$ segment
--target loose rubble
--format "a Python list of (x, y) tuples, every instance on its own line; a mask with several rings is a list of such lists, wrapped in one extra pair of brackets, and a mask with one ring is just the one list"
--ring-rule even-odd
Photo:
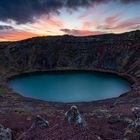
[(132, 133), (138, 129), (140, 130), (140, 108), (139, 107), (135, 107), (133, 108), (132, 109), (132, 113), (134, 114), (135, 118), (133, 119), (126, 119), (126, 120), (128, 124), (127, 128), (125, 130), (124, 136), (127, 136), (128, 133)]

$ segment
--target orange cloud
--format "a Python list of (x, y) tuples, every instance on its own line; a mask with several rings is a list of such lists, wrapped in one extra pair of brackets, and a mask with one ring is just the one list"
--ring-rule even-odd
[(49, 24), (56, 27), (62, 27), (63, 25), (63, 23), (59, 20), (54, 18), (50, 18), (52, 19), (47, 20), (47, 24)]
[(82, 30), (68, 29), (62, 29), (60, 30), (67, 34), (77, 36), (85, 36), (92, 35), (103, 34), (105, 33), (100, 31), (96, 31)]
[(33, 37), (38, 36), (40, 35), (36, 34), (27, 32), (22, 31), (24, 32), (20, 31), (12, 31), (10, 32), (0, 33), (0, 41), (12, 41), (21, 40)]
[(44, 29), (44, 27), (51, 28), (62, 28), (63, 26), (63, 22), (59, 19), (55, 17), (47, 18), (49, 17), (43, 16), (45, 17), (41, 17), (39, 20), (35, 21), (37, 22), (32, 25), (39, 27), (43, 27)]
[(30, 25), (31, 31), (36, 33), (39, 34), (43, 34), (56, 35), (60, 34), (61, 35), (60, 29), (63, 28), (63, 24), (64, 24), (62, 20), (61, 20), (56, 17), (51, 17), (49, 18), (45, 16), (43, 17), (42, 17), (35, 22), (31, 24)]

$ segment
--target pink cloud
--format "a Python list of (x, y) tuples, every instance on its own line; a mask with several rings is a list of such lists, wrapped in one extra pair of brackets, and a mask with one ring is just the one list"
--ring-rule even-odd
[(137, 17), (129, 19), (119, 22), (117, 25), (113, 26), (109, 26), (108, 24), (108, 29), (111, 29), (115, 31), (119, 31), (127, 29), (130, 29), (135, 26), (140, 24), (140, 17)]
[(111, 24), (111, 25), (119, 21), (119, 19), (120, 19), (118, 15), (114, 15), (116, 16), (111, 16), (106, 18), (104, 22), (109, 25)]
[(136, 27), (138, 25), (140, 25), (140, 17), (136, 17), (125, 20), (124, 20), (120, 18), (118, 17), (120, 16), (113, 16), (105, 18), (105, 20), (101, 23), (100, 21), (100, 23), (97, 27), (97, 29), (102, 30), (106, 30), (104, 31), (110, 30), (115, 32), (118, 31), (120, 31), (118, 32), (131, 29), (135, 26)]
[(83, 22), (82, 25), (83, 28), (89, 28), (94, 26), (96, 25), (90, 22), (86, 21), (87, 22)]

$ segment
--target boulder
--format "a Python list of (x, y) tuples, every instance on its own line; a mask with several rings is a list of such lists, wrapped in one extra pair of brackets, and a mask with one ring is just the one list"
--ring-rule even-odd
[(37, 126), (42, 127), (48, 128), (49, 126), (49, 122), (45, 119), (39, 115), (38, 114), (35, 120), (34, 120), (29, 130), (31, 130), (35, 127)]
[(7, 128), (4, 128), (4, 126), (0, 124), (0, 140), (12, 140), (12, 133), (11, 129)]
[(77, 106), (74, 105), (72, 106), (71, 107), (65, 114), (65, 119), (69, 124), (74, 123), (75, 123), (84, 127), (87, 127), (87, 124), (83, 117), (81, 115), (77, 107)]
[(140, 108), (138, 107), (134, 107), (133, 109), (132, 107), (132, 112), (135, 116), (135, 118), (140, 118)]

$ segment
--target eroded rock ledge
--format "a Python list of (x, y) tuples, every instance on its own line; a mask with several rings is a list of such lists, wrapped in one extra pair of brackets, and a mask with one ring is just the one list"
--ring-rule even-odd
[[(94, 136), (99, 137), (102, 139), (123, 139), (124, 128), (128, 125), (117, 120), (118, 116), (132, 118), (131, 108), (136, 106), (140, 107), (140, 30), (127, 33), (119, 34), (112, 34), (95, 36), (81, 37), (66, 36), (44, 37), (37, 37), (21, 41), (0, 43), (0, 123), (13, 130), (14, 137), (18, 137), (28, 129), (34, 118), (37, 114), (42, 114), (49, 119), (52, 125), (47, 132), (48, 139), (51, 137), (65, 139), (68, 134), (70, 135), (69, 138), (77, 139), (81, 133), (83, 135), (82, 139)], [(89, 129), (86, 133), (80, 130), (74, 131), (74, 128), (68, 128), (60, 122), (62, 122), (64, 113), (71, 104), (51, 103), (24, 97), (8, 88), (8, 79), (14, 76), (22, 74), (44, 71), (56, 71), (60, 70), (84, 70), (114, 73), (127, 79), (132, 85), (132, 90), (124, 94), (117, 98), (87, 103), (76, 103), (89, 124)], [(46, 130), (41, 132), (39, 129), (40, 134), (37, 133), (31, 136), (38, 137), (44, 139), (44, 135), (43, 132), (46, 133)], [(137, 138), (138, 132), (134, 132), (126, 137), (136, 139)], [(65, 135), (62, 135), (61, 131), (65, 131)], [(69, 133), (71, 131), (74, 133)]]

